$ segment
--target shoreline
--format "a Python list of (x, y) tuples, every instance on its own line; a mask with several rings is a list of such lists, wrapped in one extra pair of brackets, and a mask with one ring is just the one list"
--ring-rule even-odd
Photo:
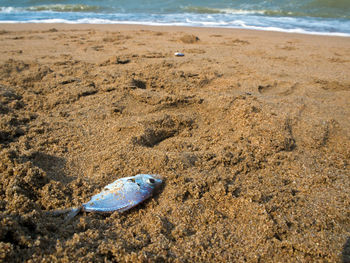
[(311, 32), (312, 33), (304, 32), (289, 32), (274, 30), (239, 28), (210, 27), (200, 26), (188, 26), (166, 25), (155, 25), (133, 24), (123, 24), (125, 23), (117, 24), (119, 23), (111, 24), (100, 24), (78, 23), (19, 23), (15, 22), (7, 23), (0, 23), (0, 28), (8, 27), (15, 31), (20, 29), (15, 29), (22, 26), (27, 29), (32, 26), (35, 28), (50, 28), (54, 26), (63, 28), (67, 26), (67, 28), (72, 27), (93, 28), (100, 29), (104, 27), (109, 28), (109, 30), (114, 27), (126, 28), (123, 30), (134, 29), (152, 28), (156, 29), (163, 28), (163, 30), (171, 30), (172, 28), (180, 30), (184, 30), (189, 29), (189, 31), (199, 30), (218, 31), (238, 31), (266, 32), (267, 34), (274, 33), (279, 34), (283, 34), (301, 36), (331, 37), (350, 38), (350, 34), (342, 33), (335, 33), (336, 35), (329, 34), (325, 33)]

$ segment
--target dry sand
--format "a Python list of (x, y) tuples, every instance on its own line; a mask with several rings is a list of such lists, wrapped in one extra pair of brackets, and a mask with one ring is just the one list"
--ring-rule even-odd
[[(315, 36), (226, 29), (105, 25), (4, 25), (0, 26), (0, 242), (0, 261), (15, 262), (164, 262), (350, 262), (350, 38)], [(48, 216), (44, 211), (81, 205), (107, 184), (119, 178), (138, 173), (154, 173), (162, 175), (166, 180), (164, 187), (150, 200), (126, 213), (109, 215), (89, 213), (81, 213), (69, 225), (63, 225), (63, 217)], [(174, 57), (175, 51), (183, 52), (185, 57)]]

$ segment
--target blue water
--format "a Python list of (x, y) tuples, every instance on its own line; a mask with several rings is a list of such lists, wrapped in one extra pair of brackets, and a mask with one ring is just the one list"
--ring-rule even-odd
[(263, 1), (253, 0), (248, 1), (236, 0), (203, 1), (195, 0), (166, 0), (162, 1), (150, 0), (139, 1), (127, 0), (101, 0), (97, 1), (87, 0), (83, 1), (67, 0), (0, 0), (0, 23), (79, 23), (110, 24), (114, 23), (125, 24), (166, 25), (193, 26), (240, 28), (301, 33), (331, 35), (350, 36), (350, 0), (267, 0)]

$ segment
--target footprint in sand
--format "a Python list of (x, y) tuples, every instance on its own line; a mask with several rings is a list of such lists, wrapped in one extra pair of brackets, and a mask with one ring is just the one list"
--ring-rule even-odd
[(157, 145), (163, 141), (172, 137), (176, 136), (186, 129), (193, 129), (194, 122), (192, 118), (188, 116), (178, 115), (169, 115), (165, 114), (160, 116), (154, 120), (147, 120), (143, 123), (144, 129), (143, 133), (138, 136), (134, 136), (131, 141), (132, 144), (151, 148)]
[(259, 85), (258, 87), (258, 91), (260, 94), (267, 95), (274, 95), (287, 96), (293, 94), (298, 85), (298, 83), (290, 84), (292, 83), (286, 82), (274, 82), (273, 84)]
[(319, 79), (314, 82), (319, 85), (323, 90), (332, 91), (350, 91), (350, 83), (342, 83), (337, 81), (333, 81), (321, 80)]
[(100, 51), (103, 50), (104, 46), (102, 45), (98, 45), (97, 46), (93, 46), (90, 48), (96, 51)]
[(201, 40), (196, 36), (194, 35), (186, 35), (182, 36), (179, 40), (183, 43), (188, 44), (193, 44), (198, 42), (199, 41)]
[(242, 40), (237, 38), (238, 39), (233, 40), (232, 43), (234, 45), (249, 45), (250, 43), (250, 42), (246, 40)]

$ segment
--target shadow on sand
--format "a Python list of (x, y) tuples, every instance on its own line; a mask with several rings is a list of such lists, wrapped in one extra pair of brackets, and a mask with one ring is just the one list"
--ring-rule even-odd
[(31, 162), (36, 166), (42, 169), (47, 175), (50, 179), (64, 183), (68, 183), (72, 181), (73, 179), (74, 178), (68, 177), (67, 177), (64, 171), (66, 164), (66, 162), (64, 158), (59, 157), (51, 155), (41, 152), (34, 152), (30, 157)]

